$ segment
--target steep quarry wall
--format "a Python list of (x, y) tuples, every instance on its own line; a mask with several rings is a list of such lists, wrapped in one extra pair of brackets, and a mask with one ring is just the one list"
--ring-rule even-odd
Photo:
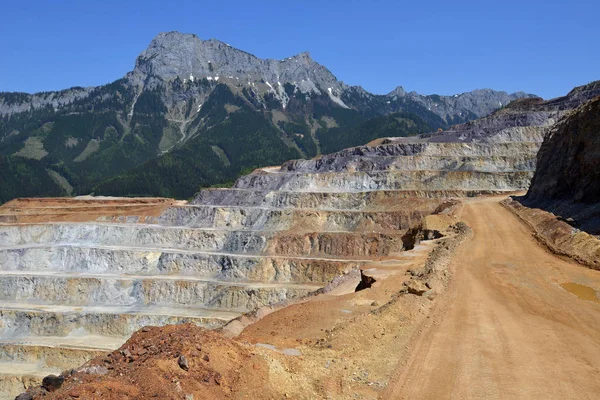
[(600, 97), (585, 104), (574, 111), (563, 121), (555, 126), (548, 134), (538, 154), (538, 168), (534, 177), (527, 197), (532, 200), (546, 199), (579, 201), (593, 203), (600, 201)]
[(550, 130), (538, 154), (536, 175), (523, 203), (529, 206), (538, 207), (570, 219), (571, 224), (593, 234), (600, 235), (600, 98), (596, 98), (575, 110), (566, 118)]

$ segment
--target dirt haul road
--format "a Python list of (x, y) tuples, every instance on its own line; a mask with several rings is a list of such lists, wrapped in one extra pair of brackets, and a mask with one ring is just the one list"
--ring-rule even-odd
[(400, 366), (382, 398), (387, 399), (531, 399), (539, 398), (572, 399), (600, 399), (600, 303), (584, 300), (562, 288), (561, 284), (578, 283), (600, 291), (600, 273), (553, 256), (538, 244), (524, 224), (499, 204), (499, 197), (473, 201), (465, 205), (462, 217), (473, 229), (475, 235), (458, 249), (451, 266), (455, 277), (446, 295), (441, 297), (437, 307), (420, 337), (415, 339), (412, 350), (404, 366)]

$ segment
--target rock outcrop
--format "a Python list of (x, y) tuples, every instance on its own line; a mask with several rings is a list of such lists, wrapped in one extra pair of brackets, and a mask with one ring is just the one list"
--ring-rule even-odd
[(600, 234), (600, 97), (582, 105), (550, 130), (538, 154), (536, 173), (531, 186), (524, 201), (526, 205), (545, 209), (568, 219), (571, 225), (594, 234)]

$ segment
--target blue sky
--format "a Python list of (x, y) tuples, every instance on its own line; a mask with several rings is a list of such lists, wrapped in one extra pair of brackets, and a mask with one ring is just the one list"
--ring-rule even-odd
[(103, 84), (116, 80), (133, 68), (135, 59), (158, 32), (175, 30), (195, 34), (204, 39), (213, 37), (263, 58), (282, 58), (308, 50), (314, 59), (327, 67), (340, 79), (349, 84), (362, 86), (373, 93), (386, 93), (399, 86), (425, 94), (453, 94), (479, 88), (513, 91), (522, 90), (549, 98), (564, 94), (574, 87), (600, 78), (600, 0), (544, 1), (531, 0), (477, 1), (356, 1), (350, 0), (292, 1), (200, 1), (60, 0), (52, 1), (4, 0), (0, 6), (0, 46), (3, 56), (0, 65), (0, 91), (18, 91), (33, 92)]

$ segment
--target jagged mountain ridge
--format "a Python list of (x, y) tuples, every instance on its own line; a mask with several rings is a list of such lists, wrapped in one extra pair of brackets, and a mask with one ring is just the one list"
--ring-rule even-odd
[(483, 118), (456, 125), (445, 131), (423, 135), (421, 136), (429, 141), (440, 142), (494, 142), (499, 143), (516, 140), (523, 141), (529, 141), (533, 140), (542, 142), (549, 133), (551, 128), (578, 107), (600, 95), (600, 80), (572, 89), (567, 95), (546, 101), (539, 98), (519, 99)]
[[(330, 87), (333, 97), (344, 94), (350, 105), (356, 106), (352, 101), (351, 96), (372, 97), (384, 97), (391, 103), (385, 111), (399, 111), (393, 103), (399, 99), (406, 98), (427, 108), (433, 113), (445, 119), (447, 115), (461, 117), (461, 112), (465, 119), (471, 119), (471, 113), (478, 117), (484, 116), (518, 98), (534, 96), (523, 92), (509, 93), (487, 89), (481, 89), (450, 96), (428, 95), (421, 95), (413, 91), (408, 93), (400, 86), (386, 95), (374, 95), (357, 86), (349, 86), (339, 80), (325, 67), (313, 60), (307, 51), (282, 60), (262, 59), (215, 39), (202, 40), (193, 34), (182, 34), (178, 32), (159, 33), (144, 51), (137, 57), (134, 70), (125, 76), (136, 85), (152, 84), (153, 78), (160, 78), (163, 82), (177, 79), (188, 80), (208, 78), (208, 80), (233, 79), (251, 84), (262, 80), (266, 86), (271, 85), (274, 92), (279, 93), (279, 87), (286, 83), (294, 84), (303, 93), (328, 93)], [(85, 88), (76, 87), (58, 92), (44, 92), (32, 95), (24, 93), (1, 93), (0, 98), (0, 115), (7, 115), (45, 106), (49, 104), (56, 108), (91, 95), (94, 88)]]
[[(243, 171), (296, 158), (307, 158), (367, 142), (379, 136), (379, 126), (391, 137), (427, 132), (482, 116), (514, 99), (529, 95), (482, 90), (453, 96), (423, 96), (397, 89), (387, 95), (374, 95), (357, 86), (347, 86), (305, 52), (283, 60), (264, 60), (214, 39), (202, 40), (193, 35), (170, 32), (159, 34), (138, 57), (133, 71), (113, 83), (93, 88), (78, 88), (34, 94), (0, 93), (0, 175), (17, 177), (24, 185), (13, 183), (0, 194), (0, 202), (16, 196), (99, 192), (103, 194), (130, 194), (187, 197), (203, 186), (234, 180)], [(31, 188), (51, 186), (51, 190), (23, 192), (22, 186)]]

